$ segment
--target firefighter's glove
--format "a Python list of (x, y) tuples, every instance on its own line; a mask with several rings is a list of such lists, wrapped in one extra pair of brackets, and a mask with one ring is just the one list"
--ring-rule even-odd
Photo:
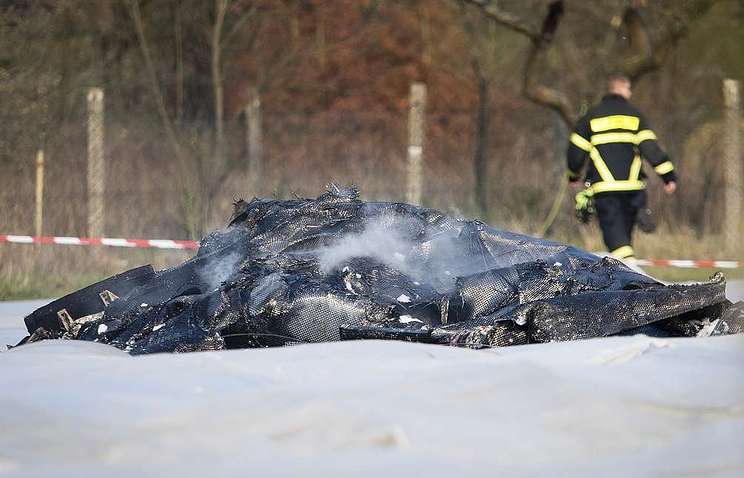
[(581, 223), (588, 223), (595, 212), (594, 197), (593, 199), (594, 192), (590, 189), (585, 189), (575, 194), (575, 215)]

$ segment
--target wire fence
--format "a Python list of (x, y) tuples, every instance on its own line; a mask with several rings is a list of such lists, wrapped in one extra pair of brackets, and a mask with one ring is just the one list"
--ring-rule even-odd
[[(285, 197), (318, 195), (329, 182), (358, 186), (364, 199), (404, 201), (408, 186), (409, 116), (404, 109), (359, 111), (307, 112), (265, 109), (261, 113), (262, 152), (260, 177), (251, 176), (250, 144), (243, 115), (227, 122), (225, 161), (214, 159), (214, 127), (208, 122), (181, 123), (177, 132), (184, 153), (179, 159), (162, 133), (156, 117), (106, 117), (104, 151), (106, 156), (103, 235), (123, 237), (159, 237), (195, 239), (209, 229), (223, 226), (229, 216), (234, 199), (261, 196)], [(434, 103), (425, 109), (421, 198), (421, 204), (456, 214), (478, 217), (497, 226), (529, 233), (540, 232), (563, 179), (564, 151), (568, 133), (555, 115), (534, 113), (538, 110), (494, 109), (488, 131), (478, 132), (475, 115), (466, 108), (443, 110)], [(89, 234), (86, 117), (74, 118), (48, 134), (43, 144), (46, 160), (43, 196), (43, 234), (81, 237)], [(692, 229), (698, 237), (720, 234), (730, 222), (722, 206), (725, 188), (741, 188), (715, 166), (702, 170), (697, 156), (687, 153), (674, 158), (682, 174), (683, 188), (675, 202), (663, 200), (653, 187), (650, 194), (661, 221), (681, 230)], [(35, 184), (34, 175), (35, 149), (17, 150), (14, 161), (0, 164), (0, 233), (34, 233)], [(576, 239), (583, 233), (573, 220), (571, 200), (565, 200), (556, 211), (552, 234), (559, 239)], [(485, 175), (475, 171), (474, 158), (478, 133), (488, 135)], [(484, 184), (487, 210), (479, 209), (474, 193), (477, 180)], [(208, 213), (197, 226), (192, 218), (204, 202), (209, 202)], [(527, 132), (520, 126), (529, 115), (532, 126)], [(738, 157), (734, 146), (729, 146), (728, 156)]]

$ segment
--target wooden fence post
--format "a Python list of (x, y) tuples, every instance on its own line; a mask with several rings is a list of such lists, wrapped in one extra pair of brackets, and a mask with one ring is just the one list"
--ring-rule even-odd
[(263, 171), (263, 158), (261, 104), (259, 94), (256, 88), (252, 88), (250, 94), (249, 102), (244, 111), (246, 122), (246, 146), (248, 154), (248, 172), (250, 180), (251, 193), (255, 195), (261, 194), (261, 190)]
[(43, 200), (44, 178), (44, 165), (45, 167), (44, 150), (39, 149), (36, 156), (36, 177), (35, 200), (35, 236), (41, 236), (43, 229)]
[(740, 81), (726, 78), (723, 82), (723, 89), (725, 109), (725, 124), (724, 128), (725, 142), (724, 162), (725, 180), (725, 241), (727, 249), (732, 253), (740, 244), (742, 201), (743, 197), (742, 190), (742, 176), (744, 172), (742, 165), (740, 130)]
[(422, 193), (422, 168), (424, 137), (425, 132), (424, 129), (426, 98), (426, 85), (422, 83), (412, 83), (410, 90), (409, 123), (409, 140), (407, 164), (407, 182), (406, 201), (411, 204), (420, 204)]
[(103, 237), (104, 219), (105, 169), (104, 158), (104, 91), (100, 88), (89, 88), (87, 97), (88, 117), (88, 153), (87, 176), (88, 198), (88, 237)]

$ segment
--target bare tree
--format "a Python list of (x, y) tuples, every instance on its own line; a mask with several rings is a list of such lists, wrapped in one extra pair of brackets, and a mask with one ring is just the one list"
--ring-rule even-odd
[(471, 44), (470, 53), (470, 64), (477, 92), (477, 109), (475, 121), (475, 148), (472, 161), (474, 183), (474, 198), (476, 206), (481, 217), (486, 218), (488, 214), (488, 161), (489, 131), (491, 120), (491, 111), (490, 106), (492, 81), (497, 72), (495, 67), (497, 58), (495, 58), (496, 52), (492, 47), (496, 44), (492, 25), (477, 18), (473, 18), (465, 3), (460, 0), (460, 13), (464, 30), (468, 36)]
[(225, 147), (224, 116), (224, 87), (222, 79), (222, 66), (221, 61), (222, 51), (222, 47), (221, 43), (225, 18), (230, 0), (215, 0), (215, 19), (213, 24), (210, 44), (211, 50), (211, 69), (214, 100), (215, 136), (215, 160), (219, 165), (224, 161)]
[[(594, 58), (595, 63), (610, 65), (623, 71), (634, 80), (658, 68), (664, 63), (676, 44), (687, 32), (691, 23), (710, 9), (715, 0), (698, 0), (687, 2), (678, 2), (671, 6), (657, 6), (655, 28), (658, 34), (654, 42), (642, 16), (649, 10), (644, 0), (634, 0), (618, 15), (613, 15), (609, 23), (600, 26), (610, 32), (621, 28), (625, 42), (623, 50), (619, 56), (613, 51), (603, 52), (607, 57)], [(522, 90), (525, 97), (538, 104), (556, 110), (567, 124), (573, 125), (578, 115), (579, 105), (574, 95), (544, 83), (543, 78), (548, 66), (546, 58), (565, 13), (571, 9), (581, 13), (591, 7), (583, 3), (561, 0), (549, 1), (539, 29), (535, 24), (535, 18), (523, 18), (501, 8), (497, 0), (463, 0), (479, 9), (486, 16), (496, 23), (529, 39), (530, 44), (525, 56), (522, 78)], [(607, 9), (607, 5), (600, 5), (596, 7)], [(585, 67), (587, 74), (592, 70)]]
[(169, 114), (166, 107), (165, 99), (162, 93), (157, 71), (153, 61), (149, 43), (146, 36), (144, 28), (144, 24), (138, 0), (127, 0), (128, 7), (136, 33), (139, 45), (145, 65), (150, 88), (157, 105), (157, 109), (167, 136), (176, 157), (180, 158), (181, 154), (181, 146)]
[(145, 24), (138, 0), (126, 0), (145, 66), (150, 90), (155, 100), (159, 117), (174, 155), (178, 162), (178, 169), (181, 173), (181, 185), (184, 191), (183, 197), (187, 228), (193, 237), (201, 235), (208, 226), (215, 199), (221, 184), (230, 172), (230, 165), (227, 157), (225, 131), (223, 58), (227, 40), (235, 39), (236, 35), (256, 11), (256, 7), (238, 10), (231, 19), (230, 29), (225, 33), (232, 0), (214, 0), (212, 22), (209, 27), (210, 71), (213, 102), (213, 125), (210, 149), (187, 147), (189, 131), (179, 127), (183, 111), (183, 55), (181, 42), (182, 20), (180, 6), (175, 9), (176, 59), (176, 119), (172, 118), (167, 106), (162, 84), (154, 61), (151, 44), (145, 32)]

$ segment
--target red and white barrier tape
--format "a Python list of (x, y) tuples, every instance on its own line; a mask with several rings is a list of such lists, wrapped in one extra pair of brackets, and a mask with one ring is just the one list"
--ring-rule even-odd
[[(45, 236), (11, 235), (0, 235), (0, 243), (43, 244), (72, 245), (99, 245), (115, 247), (171, 249), (198, 249), (198, 241), (180, 240), (146, 239), (100, 238)], [(712, 268), (729, 269), (744, 268), (744, 261), (708, 260), (677, 260), (655, 259), (635, 259), (634, 265), (643, 266), (689, 268)]]
[(712, 260), (677, 260), (655, 259), (635, 259), (634, 264), (641, 266), (666, 267), (689, 268), (710, 268), (733, 269), (744, 267), (744, 262), (740, 261)]
[(14, 235), (0, 235), (0, 243), (6, 242), (10, 243), (33, 244), (83, 245), (99, 245), (115, 247), (142, 248), (175, 249), (198, 249), (198, 242), (185, 240), (140, 239), (105, 238), (66, 237)]

